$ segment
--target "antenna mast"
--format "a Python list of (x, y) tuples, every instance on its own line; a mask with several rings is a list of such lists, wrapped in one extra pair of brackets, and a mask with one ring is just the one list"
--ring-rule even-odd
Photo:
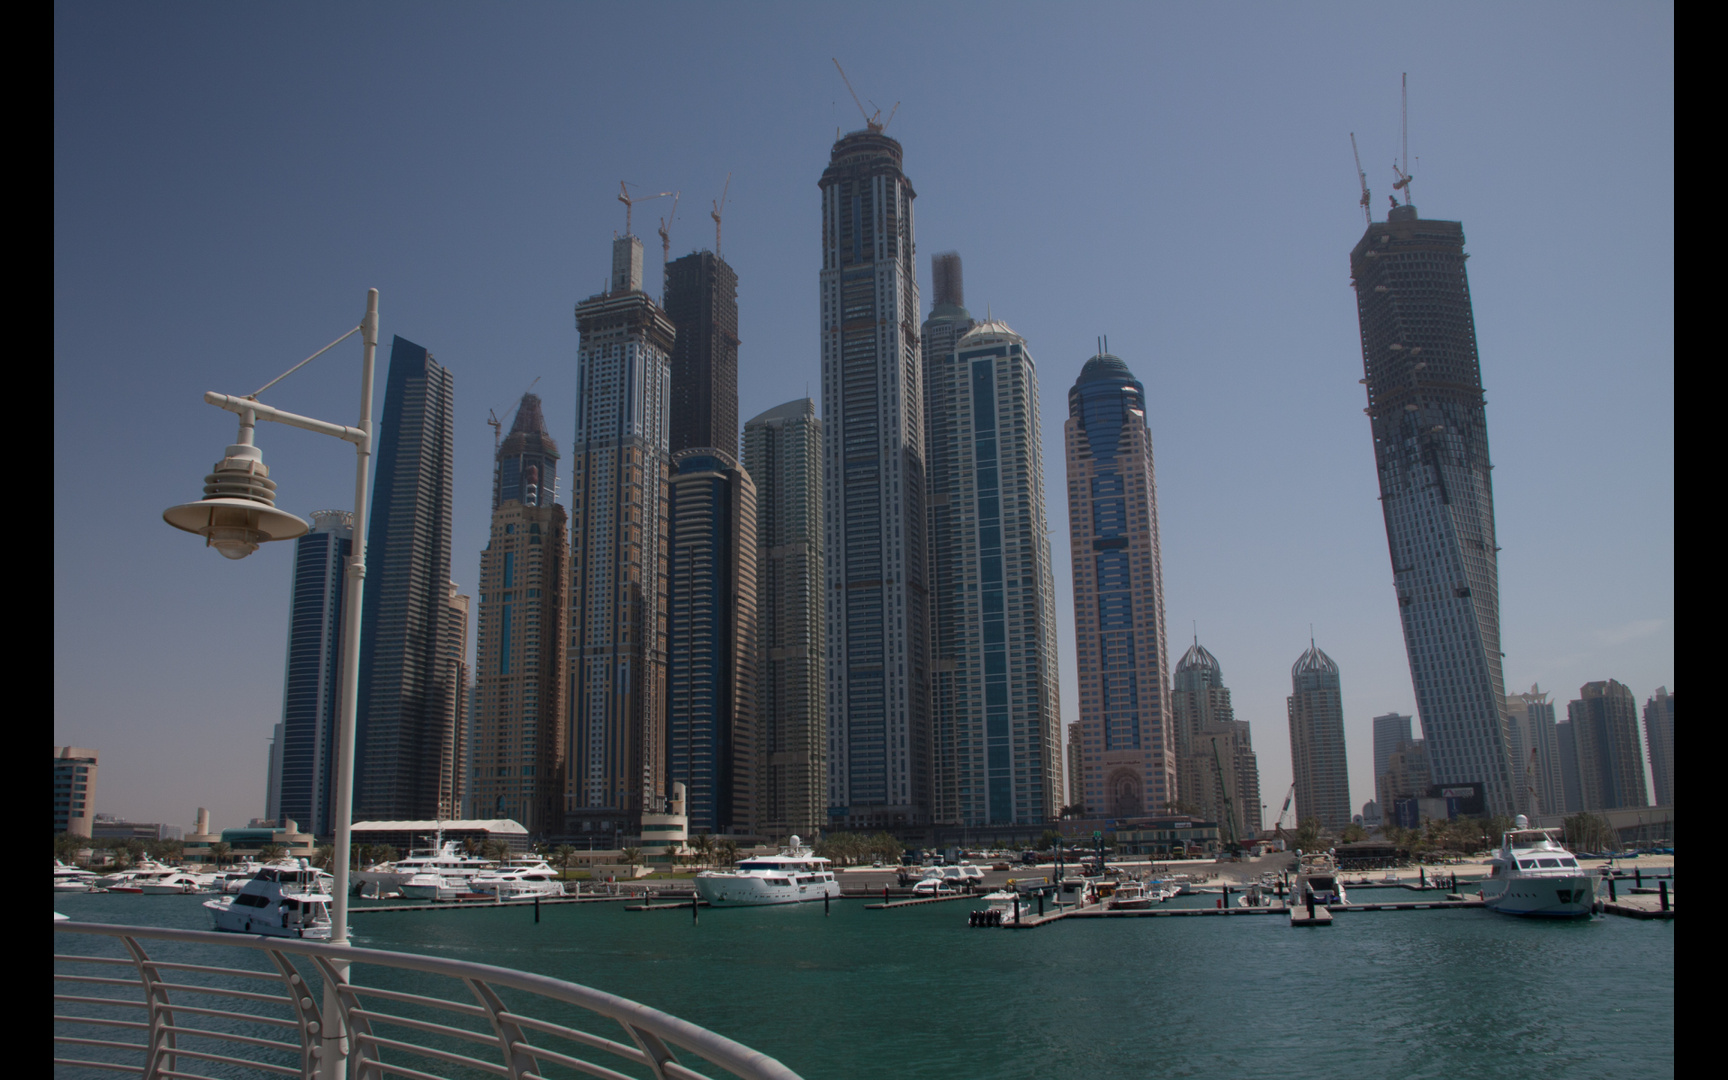
[(1360, 204), (1364, 212), (1366, 222), (1371, 226), (1372, 222), (1370, 203), (1370, 193), (1366, 180), (1365, 173), (1362, 168), (1354, 134), (1350, 133), (1352, 147), (1361, 187), (1361, 193)]

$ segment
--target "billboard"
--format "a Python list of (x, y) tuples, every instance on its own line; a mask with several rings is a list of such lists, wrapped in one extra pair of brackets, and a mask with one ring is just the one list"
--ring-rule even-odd
[(1486, 806), (1483, 783), (1477, 782), (1430, 785), (1427, 797), (1446, 800), (1448, 818), (1482, 816), (1486, 814)]

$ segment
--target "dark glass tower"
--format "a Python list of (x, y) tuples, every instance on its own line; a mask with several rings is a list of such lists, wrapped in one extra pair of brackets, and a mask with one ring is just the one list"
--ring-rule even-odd
[(379, 439), (367, 544), (368, 581), (364, 591), (359, 682), (355, 819), (433, 819), (449, 786), (443, 774), (449, 721), (440, 679), (449, 666), (443, 662), (444, 622), (450, 615), (453, 437), (453, 378), (424, 348), (397, 336), (393, 342)]
[(912, 203), (916, 195), (902, 170), (902, 147), (874, 125), (836, 141), (821, 179), (822, 207), (820, 294), (828, 663), (830, 825), (834, 828), (870, 829), (929, 822), (931, 797), (925, 513), (925, 444)]
[(1461, 223), (1420, 219), (1413, 205), (1394, 206), (1387, 221), (1372, 223), (1350, 255), (1357, 298), (1367, 400), (1396, 593), (1418, 709), (1436, 783), (1480, 782), (1491, 813), (1510, 814), (1525, 807), (1513, 774), (1505, 708), (1498, 601), (1497, 550), (1485, 411)]
[(314, 529), (297, 540), (279, 746), (279, 770), (272, 769), (272, 782), (280, 785), (271, 804), (277, 817), (294, 819), (304, 831), (319, 837), (329, 835), (334, 827), (332, 803), (345, 589), (344, 574), (352, 549), (352, 513), (343, 511), (313, 511)]
[(698, 251), (668, 263), (665, 268), (664, 311), (677, 330), (671, 353), (671, 390), (668, 434), (670, 453), (697, 447), (715, 447), (735, 455), (740, 444), (737, 389), (738, 339), (737, 278), (732, 268), (714, 252)]

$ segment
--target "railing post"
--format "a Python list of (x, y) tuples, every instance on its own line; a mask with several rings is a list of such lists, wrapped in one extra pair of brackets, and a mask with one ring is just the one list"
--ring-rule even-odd
[(174, 1033), (163, 1028), (173, 1026), (173, 1017), (166, 990), (161, 986), (153, 965), (141, 946), (134, 938), (127, 936), (120, 939), (137, 966), (148, 1015), (148, 1037), (143, 1075), (146, 1080), (158, 1080), (164, 1070), (177, 1071), (178, 1061), (173, 1052), (177, 1045)]
[(526, 1034), (519, 1025), (501, 1018), (502, 1014), (510, 1011), (489, 985), (477, 979), (465, 978), (463, 981), (488, 1012), (488, 1018), (499, 1041), (503, 1065), (509, 1070), (508, 1075), (514, 1079), (539, 1076), (534, 1055), (517, 1052), (514, 1045), (528, 1042)]
[[(302, 1056), (302, 1075), (310, 1078), (321, 1074), (323, 1017), (310, 996), (310, 988), (285, 955), (275, 950), (265, 951), (282, 976), (293, 1008), (301, 1026)], [(332, 996), (327, 990), (325, 995), (328, 1000)]]

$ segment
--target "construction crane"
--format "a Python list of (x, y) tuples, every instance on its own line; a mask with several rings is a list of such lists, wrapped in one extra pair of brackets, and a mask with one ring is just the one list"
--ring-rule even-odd
[(1224, 840), (1225, 850), (1233, 854), (1239, 853), (1240, 847), (1236, 833), (1234, 818), (1234, 809), (1224, 777), (1216, 739), (1212, 739), (1213, 763), (1215, 776), (1224, 806), (1224, 819), (1222, 823), (1225, 831)]
[(674, 202), (671, 212), (667, 217), (660, 219), (658, 231), (663, 243), (663, 264), (669, 261), (669, 225), (675, 216), (680, 193), (673, 192)]
[(1366, 222), (1372, 225), (1370, 191), (1366, 181), (1365, 173), (1362, 168), (1354, 134), (1352, 132), (1350, 137), (1361, 189), (1360, 205), (1363, 209)]
[(1275, 832), (1279, 837), (1283, 837), (1285, 815), (1290, 811), (1295, 791), (1295, 785), (1293, 781), (1287, 794), (1275, 824)]
[(631, 214), (634, 203), (648, 201), (662, 197), (674, 196), (678, 193), (665, 191), (653, 195), (632, 197), (628, 192), (628, 186), (626, 182), (620, 181), (620, 192), (617, 198), (626, 205), (626, 235), (632, 235), (631, 228)]
[(1532, 747), (1526, 770), (1526, 785), (1529, 796), (1529, 804), (1533, 818), (1540, 813), (1540, 807), (1537, 795), (1536, 776), (1538, 761), (1538, 751), (1537, 747)]
[(721, 232), (722, 212), (729, 189), (729, 185), (731, 173), (729, 172), (721, 197), (713, 203), (711, 215), (716, 227), (716, 235), (715, 254), (717, 258), (721, 255)]
[(1402, 168), (1396, 160), (1392, 166), (1398, 179), (1393, 186), (1394, 190), (1400, 190), (1404, 192), (1405, 205), (1410, 205), (1411, 201), (1410, 185), (1413, 178), (1408, 171), (1409, 162), (1407, 126), (1407, 73), (1402, 76), (1401, 136), (1402, 140)]
[[(495, 459), (501, 446), (501, 427), (513, 413), (507, 413), (506, 418), (502, 419), (498, 417), (495, 409), (489, 409), (488, 425), (494, 427), (495, 440), (494, 455)], [(526, 396), (540, 380), (542, 376), (537, 376), (517, 400), (517, 408), (519, 409), (522, 396)]]
[(891, 121), (898, 107), (898, 100), (891, 110), (888, 120), (879, 122), (877, 118), (881, 116), (879, 107), (874, 114), (867, 112), (858, 97), (843, 69), (836, 58), (831, 58), (840, 74), (863, 117), (868, 131), (874, 134), (882, 133)]

